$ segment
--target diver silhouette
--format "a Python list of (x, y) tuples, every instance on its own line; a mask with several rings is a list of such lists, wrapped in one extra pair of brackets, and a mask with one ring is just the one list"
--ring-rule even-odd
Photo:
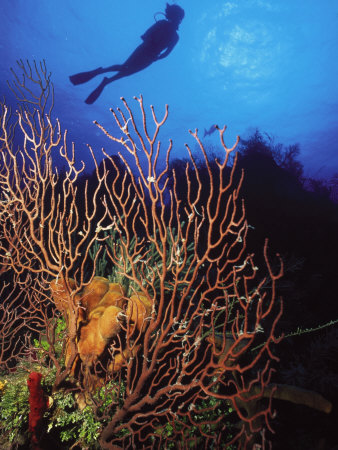
[(159, 20), (146, 31), (140, 38), (144, 41), (135, 50), (123, 64), (117, 64), (104, 68), (100, 67), (94, 70), (73, 75), (69, 77), (71, 82), (75, 85), (85, 83), (98, 75), (110, 72), (118, 72), (113, 77), (105, 77), (99, 85), (88, 97), (85, 101), (88, 105), (94, 103), (107, 85), (114, 81), (143, 70), (157, 60), (162, 59), (169, 55), (177, 43), (179, 39), (177, 31), (180, 24), (184, 17), (184, 11), (179, 5), (170, 5), (167, 3), (164, 15), (166, 19)]

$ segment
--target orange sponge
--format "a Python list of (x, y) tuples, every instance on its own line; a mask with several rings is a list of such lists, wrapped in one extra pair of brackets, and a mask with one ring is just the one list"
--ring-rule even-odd
[(131, 296), (128, 302), (126, 314), (130, 319), (131, 322), (135, 324), (137, 329), (141, 331), (143, 325), (144, 319), (150, 315), (152, 308), (152, 302), (147, 296), (142, 293), (136, 293)]

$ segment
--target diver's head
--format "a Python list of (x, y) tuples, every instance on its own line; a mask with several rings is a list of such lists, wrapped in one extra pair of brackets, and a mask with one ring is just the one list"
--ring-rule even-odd
[(174, 23), (177, 27), (181, 22), (183, 19), (185, 14), (183, 9), (179, 6), (174, 4), (170, 6), (167, 2), (165, 12), (166, 19)]

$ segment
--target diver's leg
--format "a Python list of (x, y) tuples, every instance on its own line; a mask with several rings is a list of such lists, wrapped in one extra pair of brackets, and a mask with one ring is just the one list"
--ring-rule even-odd
[(115, 71), (119, 71), (123, 69), (124, 65), (122, 64), (116, 64), (118, 65), (113, 65), (106, 68), (102, 68), (102, 72), (101, 73), (111, 72)]
[(91, 93), (85, 101), (85, 103), (90, 104), (94, 103), (101, 94), (105, 87), (106, 86), (112, 82), (116, 80), (124, 77), (129, 75), (129, 73), (125, 73), (121, 72), (109, 78), (105, 77), (98, 87)]
[[(145, 46), (142, 44), (135, 49), (135, 50), (128, 58), (123, 64), (117, 64), (104, 68), (99, 68), (101, 69), (100, 73), (114, 72), (114, 71), (123, 73), (125, 77), (126, 76), (141, 70), (148, 66), (153, 60), (149, 61), (149, 56), (145, 50)], [(123, 76), (119, 76), (115, 79), (121, 78)]]
[(153, 63), (156, 59), (150, 50), (148, 46), (141, 44), (134, 51), (123, 64), (117, 64), (104, 68), (100, 67), (92, 71), (79, 73), (70, 77), (71, 82), (74, 84), (81, 84), (86, 82), (97, 76), (97, 75), (115, 71), (119, 73), (109, 79), (111, 82), (121, 78), (132, 74), (140, 71), (144, 69)]
[(110, 66), (113, 67), (120, 67), (119, 69), (115, 69), (105, 70), (105, 72), (116, 70), (119, 72), (117, 74), (112, 76), (113, 77), (105, 78), (110, 82), (112, 82), (117, 80), (128, 76), (138, 72), (144, 69), (153, 63), (153, 59), (148, 59), (150, 60), (138, 61), (135, 63), (132, 62), (128, 63), (127, 62), (122, 65), (117, 66)]
[(98, 87), (91, 93), (85, 101), (85, 103), (89, 104), (93, 104), (101, 94), (106, 85), (110, 83), (112, 81), (106, 77), (105, 77)]
[(104, 73), (102, 67), (100, 67), (96, 69), (91, 71), (83, 72), (73, 75), (69, 77), (70, 81), (75, 85), (82, 84), (89, 81), (93, 78), (100, 74)]
[(129, 76), (132, 73), (128, 73), (128, 71), (121, 71), (111, 77), (106, 77), (104, 78), (108, 84), (119, 79)]
[(150, 62), (145, 65), (140, 66), (136, 67), (125, 67), (115, 75), (111, 77), (105, 77), (98, 87), (91, 93), (85, 101), (87, 104), (91, 104), (95, 102), (96, 100), (101, 94), (106, 85), (110, 84), (112, 82), (117, 80), (131, 75), (143, 69), (151, 64), (151, 62)]
[(85, 101), (88, 105), (94, 103), (101, 94), (105, 86), (116, 80), (123, 78), (138, 72), (144, 69), (150, 65), (155, 61), (154, 56), (150, 53), (148, 48), (142, 44), (132, 53), (132, 54), (126, 61), (123, 65), (114, 65), (104, 69), (101, 69), (104, 73), (110, 71), (118, 71), (118, 73), (109, 78), (105, 77), (98, 87), (91, 93)]
[(100, 67), (96, 69), (91, 71), (83, 72), (73, 75), (69, 77), (70, 81), (75, 85), (82, 84), (89, 81), (98, 75), (100, 75), (109, 72), (118, 71), (122, 70), (124, 66), (122, 65), (114, 65), (104, 68)]

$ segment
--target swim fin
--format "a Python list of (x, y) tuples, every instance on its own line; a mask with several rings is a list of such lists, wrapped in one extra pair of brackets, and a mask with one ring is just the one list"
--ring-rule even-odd
[(91, 93), (85, 101), (86, 104), (93, 104), (101, 94), (105, 86), (111, 82), (107, 77), (105, 77), (98, 87)]
[(76, 85), (85, 83), (93, 78), (98, 75), (104, 73), (102, 67), (100, 67), (96, 69), (91, 71), (83, 72), (70, 76), (69, 78), (72, 83), (72, 84)]

